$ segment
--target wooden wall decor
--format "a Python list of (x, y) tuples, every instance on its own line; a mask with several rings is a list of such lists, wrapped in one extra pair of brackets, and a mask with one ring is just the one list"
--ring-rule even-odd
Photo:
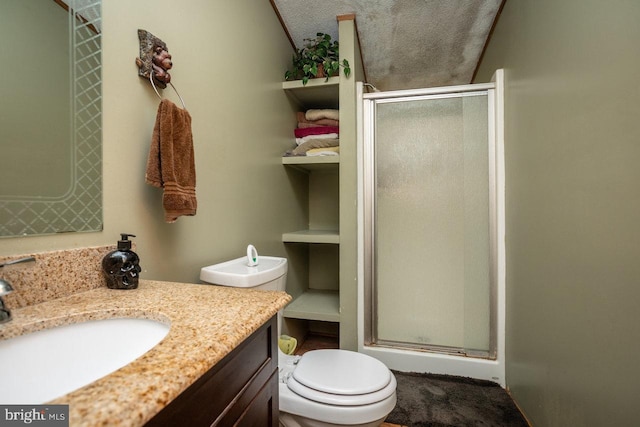
[(171, 77), (168, 71), (172, 68), (172, 61), (166, 43), (146, 30), (138, 29), (138, 35), (140, 46), (140, 56), (136, 58), (136, 63), (139, 69), (139, 76), (149, 80), (151, 74), (154, 84), (164, 89), (170, 83)]

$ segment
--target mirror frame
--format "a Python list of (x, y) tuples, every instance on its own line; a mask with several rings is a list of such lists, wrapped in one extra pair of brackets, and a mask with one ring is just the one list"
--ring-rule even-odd
[(69, 19), (69, 28), (71, 88), (72, 141), (73, 169), (73, 186), (67, 193), (59, 198), (47, 199), (40, 197), (0, 196), (0, 237), (12, 237), (77, 232), (101, 231), (103, 226), (102, 189), (102, 97), (101, 0), (53, 0), (68, 11)]

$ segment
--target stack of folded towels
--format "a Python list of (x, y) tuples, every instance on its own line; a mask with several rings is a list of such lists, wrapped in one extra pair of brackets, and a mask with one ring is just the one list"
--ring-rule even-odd
[(310, 109), (305, 112), (298, 112), (297, 117), (298, 125), (294, 131), (296, 144), (296, 148), (285, 153), (285, 156), (316, 156), (339, 155), (339, 110), (331, 109)]

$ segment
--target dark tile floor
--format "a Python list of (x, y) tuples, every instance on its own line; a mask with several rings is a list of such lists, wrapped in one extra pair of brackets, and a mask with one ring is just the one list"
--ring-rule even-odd
[[(418, 375), (397, 373), (398, 385), (397, 393), (398, 404), (382, 427), (398, 427), (431, 426), (436, 427), (487, 426), (511, 426), (526, 427), (528, 424), (504, 389), (492, 383), (452, 376), (432, 375)], [(339, 348), (337, 337), (310, 334), (298, 347), (295, 353), (299, 355), (315, 349)]]

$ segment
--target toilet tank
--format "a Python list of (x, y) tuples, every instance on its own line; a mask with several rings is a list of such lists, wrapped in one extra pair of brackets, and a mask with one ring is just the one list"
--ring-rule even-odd
[(217, 264), (201, 268), (200, 276), (200, 280), (206, 283), (231, 287), (250, 288), (256, 289), (284, 291), (286, 287), (287, 263), (287, 259), (278, 257), (260, 256), (258, 260), (258, 264), (250, 267), (247, 257), (243, 257)]

